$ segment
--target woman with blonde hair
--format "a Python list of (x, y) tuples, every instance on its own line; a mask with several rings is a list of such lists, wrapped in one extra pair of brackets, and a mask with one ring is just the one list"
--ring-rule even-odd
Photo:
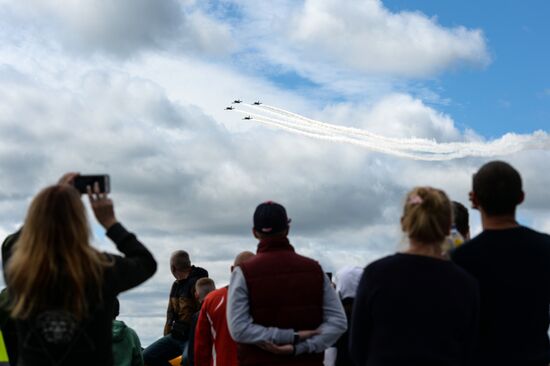
[(452, 220), (452, 209), (451, 202), (443, 191), (429, 187), (417, 187), (407, 194), (400, 225), (408, 240), (408, 247), (405, 251), (377, 260), (366, 267), (360, 282), (354, 304), (350, 337), (350, 350), (352, 359), (356, 365), (405, 365), (410, 366), (419, 365), (457, 366), (466, 364), (475, 342), (478, 325), (479, 300), (477, 283), (471, 276), (454, 264), (444, 258), (441, 247), (450, 231)]
[(125, 257), (99, 252), (89, 244), (91, 233), (84, 206), (79, 193), (72, 184), (77, 174), (69, 173), (62, 178), (59, 184), (45, 188), (34, 198), (28, 210), (24, 225), (7, 261), (6, 276), (11, 302), (11, 315), (15, 319), (18, 336), (18, 365), (112, 365), (111, 340), (112, 315), (115, 298), (121, 292), (137, 286), (153, 275), (156, 270), (156, 263), (150, 252), (118, 222), (115, 216), (112, 201), (103, 193), (99, 193), (99, 186), (88, 187), (88, 194), (91, 206), (97, 220), (107, 231), (107, 235)]

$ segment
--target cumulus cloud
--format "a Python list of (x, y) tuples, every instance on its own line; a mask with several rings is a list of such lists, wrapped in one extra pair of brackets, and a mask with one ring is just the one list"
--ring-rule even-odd
[(337, 121), (344, 123), (351, 123), (355, 126), (382, 136), (405, 138), (423, 138), (434, 139), (438, 141), (459, 141), (464, 139), (463, 133), (458, 130), (450, 116), (440, 112), (425, 104), (422, 100), (415, 98), (410, 95), (401, 93), (386, 94), (378, 100), (370, 104), (342, 103), (326, 107), (322, 115), (332, 116)]
[(11, 16), (12, 32), (21, 32), (20, 27), (49, 42), (59, 41), (61, 45), (70, 51), (87, 55), (96, 53), (112, 55), (122, 58), (130, 57), (147, 50), (161, 50), (212, 55), (222, 55), (230, 51), (234, 46), (229, 27), (222, 22), (213, 19), (195, 4), (189, 2), (185, 3), (175, 0), (158, 1), (152, 0), (126, 0), (113, 2), (105, 0), (70, 0), (66, 1), (48, 0), (29, 0), (15, 3), (7, 2), (2, 3), (2, 12)]
[(288, 37), (301, 56), (310, 59), (320, 59), (341, 64), (369, 74), (384, 74), (404, 76), (424, 76), (432, 74), (461, 63), (483, 65), (490, 61), (482, 31), (478, 29), (471, 30), (461, 26), (453, 28), (446, 28), (437, 23), (437, 18), (430, 18), (419, 12), (406, 12), (392, 13), (378, 0), (340, 2), (335, 0), (307, 0), (300, 11), (291, 20)]

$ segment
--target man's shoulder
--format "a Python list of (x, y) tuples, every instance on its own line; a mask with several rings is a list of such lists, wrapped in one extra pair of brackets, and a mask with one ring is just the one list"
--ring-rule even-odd
[(209, 275), (208, 271), (202, 267), (192, 266), (192, 269), (189, 277), (198, 278), (208, 277)]

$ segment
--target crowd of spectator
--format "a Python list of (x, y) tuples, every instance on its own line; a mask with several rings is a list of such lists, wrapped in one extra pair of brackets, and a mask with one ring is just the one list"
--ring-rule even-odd
[(291, 220), (282, 204), (270, 201), (259, 204), (253, 215), (252, 234), (258, 242), (256, 253), (240, 252), (230, 267), (230, 285), (217, 289), (207, 270), (192, 264), (188, 252), (179, 249), (170, 256), (170, 270), (174, 278), (170, 291), (163, 336), (144, 349), (135, 330), (116, 318), (121, 310), (117, 295), (143, 283), (155, 273), (158, 265), (150, 251), (116, 219), (112, 199), (95, 184), (86, 189), (94, 216), (122, 255), (99, 252), (90, 243), (91, 232), (80, 193), (73, 187), (77, 173), (66, 173), (58, 183), (41, 190), (30, 204), (22, 229), (3, 240), (2, 259), (6, 287), (0, 295), (0, 365), (41, 366), (89, 365), (100, 366), (238, 366), (312, 365), (402, 366), (548, 366), (550, 362), (550, 236), (525, 227), (517, 222), (516, 210), (525, 198), (520, 173), (506, 162), (492, 161), (482, 166), (473, 176), (470, 198), (471, 207), (479, 211), (483, 230), (478, 236), (470, 237), (468, 209), (439, 189), (427, 186), (414, 188), (405, 196), (400, 225), (408, 244), (404, 250), (369, 263), (365, 268), (348, 266), (338, 271), (334, 282), (315, 259), (297, 254), (289, 238)]

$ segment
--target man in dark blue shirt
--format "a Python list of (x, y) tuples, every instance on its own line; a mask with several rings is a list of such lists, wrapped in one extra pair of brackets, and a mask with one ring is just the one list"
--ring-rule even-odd
[(457, 249), (451, 255), (451, 259), (478, 280), (480, 289), (480, 338), (475, 354), (474, 365), (516, 365), (520, 366), (533, 365), (547, 366), (550, 361), (550, 345), (547, 333), (550, 321), (550, 236), (532, 230), (519, 224), (516, 220), (516, 207), (524, 201), (524, 195), (520, 174), (509, 164), (499, 161), (494, 161), (483, 165), (473, 177), (473, 187), (470, 197), (472, 207), (480, 211), (483, 229), (482, 233)]

